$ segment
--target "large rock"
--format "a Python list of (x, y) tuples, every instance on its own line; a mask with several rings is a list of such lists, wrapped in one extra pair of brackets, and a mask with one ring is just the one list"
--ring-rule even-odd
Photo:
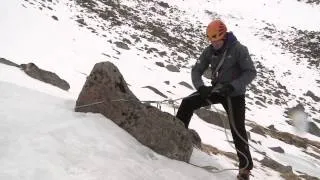
[(33, 63), (29, 63), (27, 64), (21, 64), (20, 66), (23, 71), (28, 75), (31, 77), (50, 84), (60, 88), (64, 90), (69, 90), (70, 88), (70, 86), (68, 82), (62, 79), (56, 74), (52, 72), (40, 69), (40, 68)]
[[(225, 128), (230, 129), (228, 117), (218, 112), (213, 112), (215, 111), (208, 110), (204, 108), (201, 108), (195, 111), (195, 112), (200, 118), (208, 123), (213, 124), (217, 126)], [(225, 125), (224, 124), (225, 121)], [(226, 127), (224, 126), (226, 125)]]
[(116, 66), (109, 62), (102, 62), (95, 65), (92, 71), (87, 79), (77, 100), (75, 110), (78, 112), (91, 112), (100, 113), (116, 123), (119, 126), (124, 129), (137, 139), (138, 141), (154, 150), (156, 152), (170, 158), (185, 161), (189, 161), (193, 149), (192, 140), (192, 133), (185, 129), (183, 123), (178, 119), (168, 113), (163, 112), (156, 108), (140, 102), (130, 90), (127, 86), (125, 81)]

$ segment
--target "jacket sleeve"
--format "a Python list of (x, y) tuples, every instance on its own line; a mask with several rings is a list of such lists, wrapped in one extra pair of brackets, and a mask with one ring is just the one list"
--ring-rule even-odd
[(207, 49), (209, 48), (206, 48), (202, 53), (199, 58), (195, 65), (192, 67), (191, 76), (192, 82), (195, 88), (198, 90), (199, 88), (200, 87), (204, 85), (204, 83), (202, 79), (202, 76), (204, 72), (208, 67), (210, 62), (208, 60), (206, 57)]
[(257, 73), (252, 60), (249, 54), (247, 47), (240, 45), (239, 50), (239, 57), (237, 58), (238, 64), (241, 70), (241, 75), (236, 79), (231, 82), (231, 84), (235, 89), (235, 90), (247, 88), (245, 87), (255, 78)]

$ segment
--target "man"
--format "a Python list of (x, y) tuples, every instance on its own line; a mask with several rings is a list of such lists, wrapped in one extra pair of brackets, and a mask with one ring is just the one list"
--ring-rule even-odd
[[(256, 77), (256, 71), (248, 51), (247, 48), (238, 41), (232, 32), (227, 32), (227, 26), (220, 20), (213, 20), (207, 27), (206, 31), (208, 40), (210, 41), (210, 45), (204, 49), (199, 59), (192, 69), (191, 75), (193, 84), (198, 91), (183, 99), (181, 104), (177, 113), (177, 117), (184, 123), (187, 129), (194, 110), (212, 104), (221, 103), (229, 116), (229, 122), (234, 124), (235, 127), (231, 129), (233, 139), (235, 146), (241, 153), (237, 152), (239, 160), (239, 170), (238, 179), (244, 180), (249, 179), (250, 171), (253, 167), (252, 159), (247, 141), (248, 141), (245, 125), (245, 96), (246, 86)], [(204, 72), (210, 65), (212, 72), (212, 86), (206, 86), (202, 80), (202, 76)], [(230, 112), (232, 112), (232, 117), (231, 119)], [(220, 87), (217, 91), (212, 88), (216, 89)], [(242, 135), (240, 138), (238, 134)]]

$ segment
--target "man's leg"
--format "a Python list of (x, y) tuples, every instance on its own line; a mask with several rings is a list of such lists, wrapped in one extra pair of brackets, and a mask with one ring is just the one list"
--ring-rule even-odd
[(208, 105), (208, 103), (199, 96), (201, 95), (197, 93), (197, 92), (194, 93), (188, 96), (183, 99), (180, 105), (177, 113), (176, 116), (178, 118), (183, 122), (186, 128), (188, 128), (189, 123), (193, 114), (193, 111), (201, 107)]
[[(198, 93), (196, 92), (183, 99), (177, 113), (176, 117), (180, 119), (184, 124), (187, 129), (190, 121), (194, 111), (195, 110), (208, 105), (212, 103), (217, 103), (221, 98), (221, 96), (218, 96), (215, 94), (214, 93), (209, 96), (208, 99), (202, 99)], [(207, 100), (209, 99), (210, 101)]]
[[(246, 158), (241, 154), (238, 151), (237, 153), (239, 160), (239, 169), (244, 168), (251, 170), (253, 167), (252, 157), (251, 156), (248, 144), (247, 145), (248, 140), (247, 133), (245, 127), (245, 96), (243, 95), (239, 95), (241, 96), (231, 97), (230, 96), (231, 100), (233, 115), (233, 122), (230, 121), (230, 116), (229, 118), (230, 126), (232, 122), (234, 126), (231, 126), (231, 130), (234, 142), (236, 148), (246, 156), (249, 162), (248, 161), (248, 166), (246, 167), (247, 162)], [(228, 104), (227, 101), (222, 104), (228, 113), (229, 114)], [(233, 128), (234, 128), (238, 131), (239, 135), (236, 132)], [(246, 140), (246, 142), (245, 143), (242, 139)], [(240, 135), (242, 138), (238, 136)]]

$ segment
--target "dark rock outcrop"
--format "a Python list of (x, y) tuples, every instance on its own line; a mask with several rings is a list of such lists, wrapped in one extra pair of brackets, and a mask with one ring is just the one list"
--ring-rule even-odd
[(159, 95), (160, 96), (165, 97), (163, 98), (168, 98), (168, 97), (157, 89), (151, 86), (146, 86), (141, 88), (147, 88), (151, 90), (155, 93)]
[(254, 126), (250, 131), (263, 136), (266, 137), (266, 133), (264, 128), (260, 126)]
[(268, 167), (277, 171), (281, 173), (287, 173), (292, 172), (292, 167), (290, 166), (285, 166), (281, 164), (274, 160), (267, 157), (263, 157), (265, 158), (261, 160), (260, 163), (264, 166)]
[(202, 143), (201, 144), (201, 139), (199, 135), (195, 130), (191, 129), (189, 129), (189, 132), (192, 138), (192, 142), (194, 146), (195, 145), (197, 148), (201, 149)]
[(165, 67), (164, 63), (160, 62), (156, 62), (155, 64), (160, 67)]
[(116, 123), (119, 126), (124, 129), (137, 139), (141, 143), (149, 147), (158, 153), (173, 159), (185, 161), (189, 161), (193, 148), (192, 139), (196, 139), (194, 135), (188, 131), (180, 120), (168, 113), (163, 112), (156, 108), (145, 104), (142, 104), (128, 88), (124, 79), (116, 66), (109, 62), (103, 62), (96, 64), (87, 79), (84, 86), (77, 99), (75, 111), (80, 112), (89, 112), (100, 113)]
[(311, 97), (314, 101), (319, 102), (320, 102), (320, 97), (316, 96), (312, 91), (309, 91), (305, 94), (303, 95)]
[(308, 125), (308, 131), (309, 133), (314, 135), (320, 137), (320, 130), (318, 126), (317, 127), (316, 123), (312, 122), (309, 122)]
[(189, 84), (187, 82), (181, 81), (183, 82), (179, 82), (179, 84), (188, 88), (192, 90), (193, 90), (193, 87)]
[(56, 74), (49, 71), (43, 70), (38, 67), (33, 63), (30, 63), (26, 64), (21, 64), (20, 66), (23, 71), (28, 75), (33, 78), (37, 79), (46, 83), (48, 83), (60, 88), (64, 90), (69, 90), (70, 88), (70, 86), (68, 82), (62, 79), (57, 75)]
[(118, 42), (120, 41), (116, 42), (115, 43), (117, 47), (122, 49), (129, 50), (130, 49), (128, 45), (126, 43), (122, 42)]
[(16, 67), (20, 67), (21, 66), (11, 61), (4, 58), (0, 58), (0, 63), (12, 66)]
[(179, 68), (176, 67), (176, 66), (169, 64), (170, 65), (166, 65), (167, 70), (173, 72), (180, 72)]
[(278, 147), (269, 147), (270, 149), (276, 152), (280, 153), (284, 153), (283, 147), (282, 149), (279, 145)]
[(320, 144), (318, 141), (310, 140), (306, 138), (303, 138), (293, 134), (287, 132), (283, 132), (276, 130), (268, 129), (254, 123), (251, 122), (247, 124), (253, 128), (249, 131), (265, 136), (266, 137), (267, 135), (271, 136), (271, 137), (282, 141), (288, 144), (294, 145), (297, 147), (305, 148), (314, 146), (315, 147), (319, 149), (320, 149)]
[(224, 127), (223, 121), (227, 122), (226, 123), (227, 129), (230, 129), (229, 122), (227, 116), (224, 115), (220, 113), (208, 110), (204, 108), (201, 108), (197, 110), (196, 109), (195, 114), (199, 116), (200, 118), (208, 123), (213, 124), (220, 127)]

